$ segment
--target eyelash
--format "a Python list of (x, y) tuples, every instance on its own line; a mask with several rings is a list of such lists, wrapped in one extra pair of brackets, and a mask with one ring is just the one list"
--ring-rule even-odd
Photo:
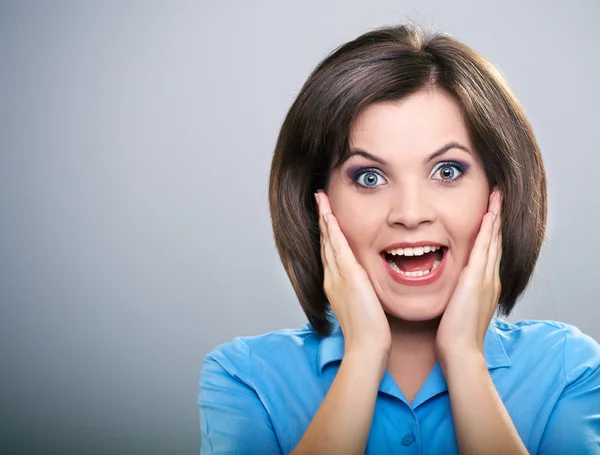
[(439, 180), (444, 184), (451, 184), (456, 182), (462, 178), (466, 174), (467, 170), (467, 166), (464, 165), (458, 162), (452, 161), (445, 161), (447, 162), (442, 162), (436, 165), (435, 169), (433, 173), (434, 174), (438, 172), (445, 167), (449, 167), (457, 169), (460, 175), (449, 180)]
[[(442, 169), (448, 167), (456, 169), (459, 174), (458, 176), (448, 180), (440, 179), (434, 179), (439, 181), (443, 184), (451, 184), (455, 183), (463, 177), (467, 172), (467, 166), (455, 161), (446, 161), (437, 164), (433, 170), (431, 176), (437, 173)], [(359, 179), (363, 176), (369, 174), (375, 174), (379, 177), (385, 179), (383, 172), (376, 168), (361, 168), (351, 172), (351, 179), (353, 183), (361, 189), (372, 190), (378, 187), (380, 185), (372, 186), (367, 186), (359, 183)]]

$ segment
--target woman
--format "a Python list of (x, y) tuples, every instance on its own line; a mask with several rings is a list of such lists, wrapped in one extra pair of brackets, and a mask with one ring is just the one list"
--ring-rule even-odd
[(235, 340), (219, 347), (206, 357), (200, 380), (200, 411), (202, 453), (277, 454), (448, 453), (475, 454), (600, 454), (600, 345), (570, 325), (546, 321), (530, 321), (510, 324), (493, 317), (496, 310), (507, 316), (530, 279), (542, 244), (546, 219), (546, 182), (542, 161), (531, 127), (516, 97), (493, 66), (467, 46), (445, 35), (431, 35), (419, 28), (402, 26), (373, 30), (342, 46), (320, 64), (306, 82), (282, 125), (271, 168), (270, 203), (276, 243), (284, 266), (309, 321), (305, 327)]

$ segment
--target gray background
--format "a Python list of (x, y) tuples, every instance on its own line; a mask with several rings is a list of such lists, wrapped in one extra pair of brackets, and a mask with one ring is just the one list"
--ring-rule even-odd
[(600, 340), (598, 257), (598, 126), (600, 122), (600, 1), (323, 1), (203, 1), (191, 2), (141, 1), (1, 2), (0, 13), (0, 452), (12, 454), (181, 454), (198, 452), (197, 383), (203, 356), (220, 343), (235, 337), (301, 325), (305, 320), (275, 252), (268, 213), (266, 188), (271, 154), (282, 119), (310, 70), (333, 48), (371, 28), (409, 20), (454, 34), (496, 63), (509, 80), (527, 110), (543, 151), (550, 184), (549, 238), (531, 287), (515, 312), (515, 318), (546, 318), (570, 322)]

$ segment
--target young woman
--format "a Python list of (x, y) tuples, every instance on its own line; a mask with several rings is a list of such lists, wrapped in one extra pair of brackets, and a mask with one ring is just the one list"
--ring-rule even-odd
[(540, 153), (528, 120), (510, 88), (492, 65), (468, 47), (447, 35), (430, 34), (419, 28), (402, 26), (373, 30), (344, 45), (324, 60), (309, 77), (284, 121), (273, 159), (270, 184), (270, 204), (277, 247), (286, 271), (309, 321), (304, 327), (233, 340), (207, 355), (201, 375), (199, 397), (202, 453), (255, 454), (527, 454), (600, 454), (600, 345), (574, 327), (551, 321), (526, 321), (510, 324), (493, 316), (497, 312), (508, 315), (529, 281), (542, 244), (546, 219), (546, 180)]

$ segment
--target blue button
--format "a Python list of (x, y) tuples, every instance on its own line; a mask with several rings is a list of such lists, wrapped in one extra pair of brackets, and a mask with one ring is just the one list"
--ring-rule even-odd
[(401, 443), (402, 445), (407, 446), (411, 445), (414, 441), (415, 439), (412, 433), (408, 433), (402, 438)]

